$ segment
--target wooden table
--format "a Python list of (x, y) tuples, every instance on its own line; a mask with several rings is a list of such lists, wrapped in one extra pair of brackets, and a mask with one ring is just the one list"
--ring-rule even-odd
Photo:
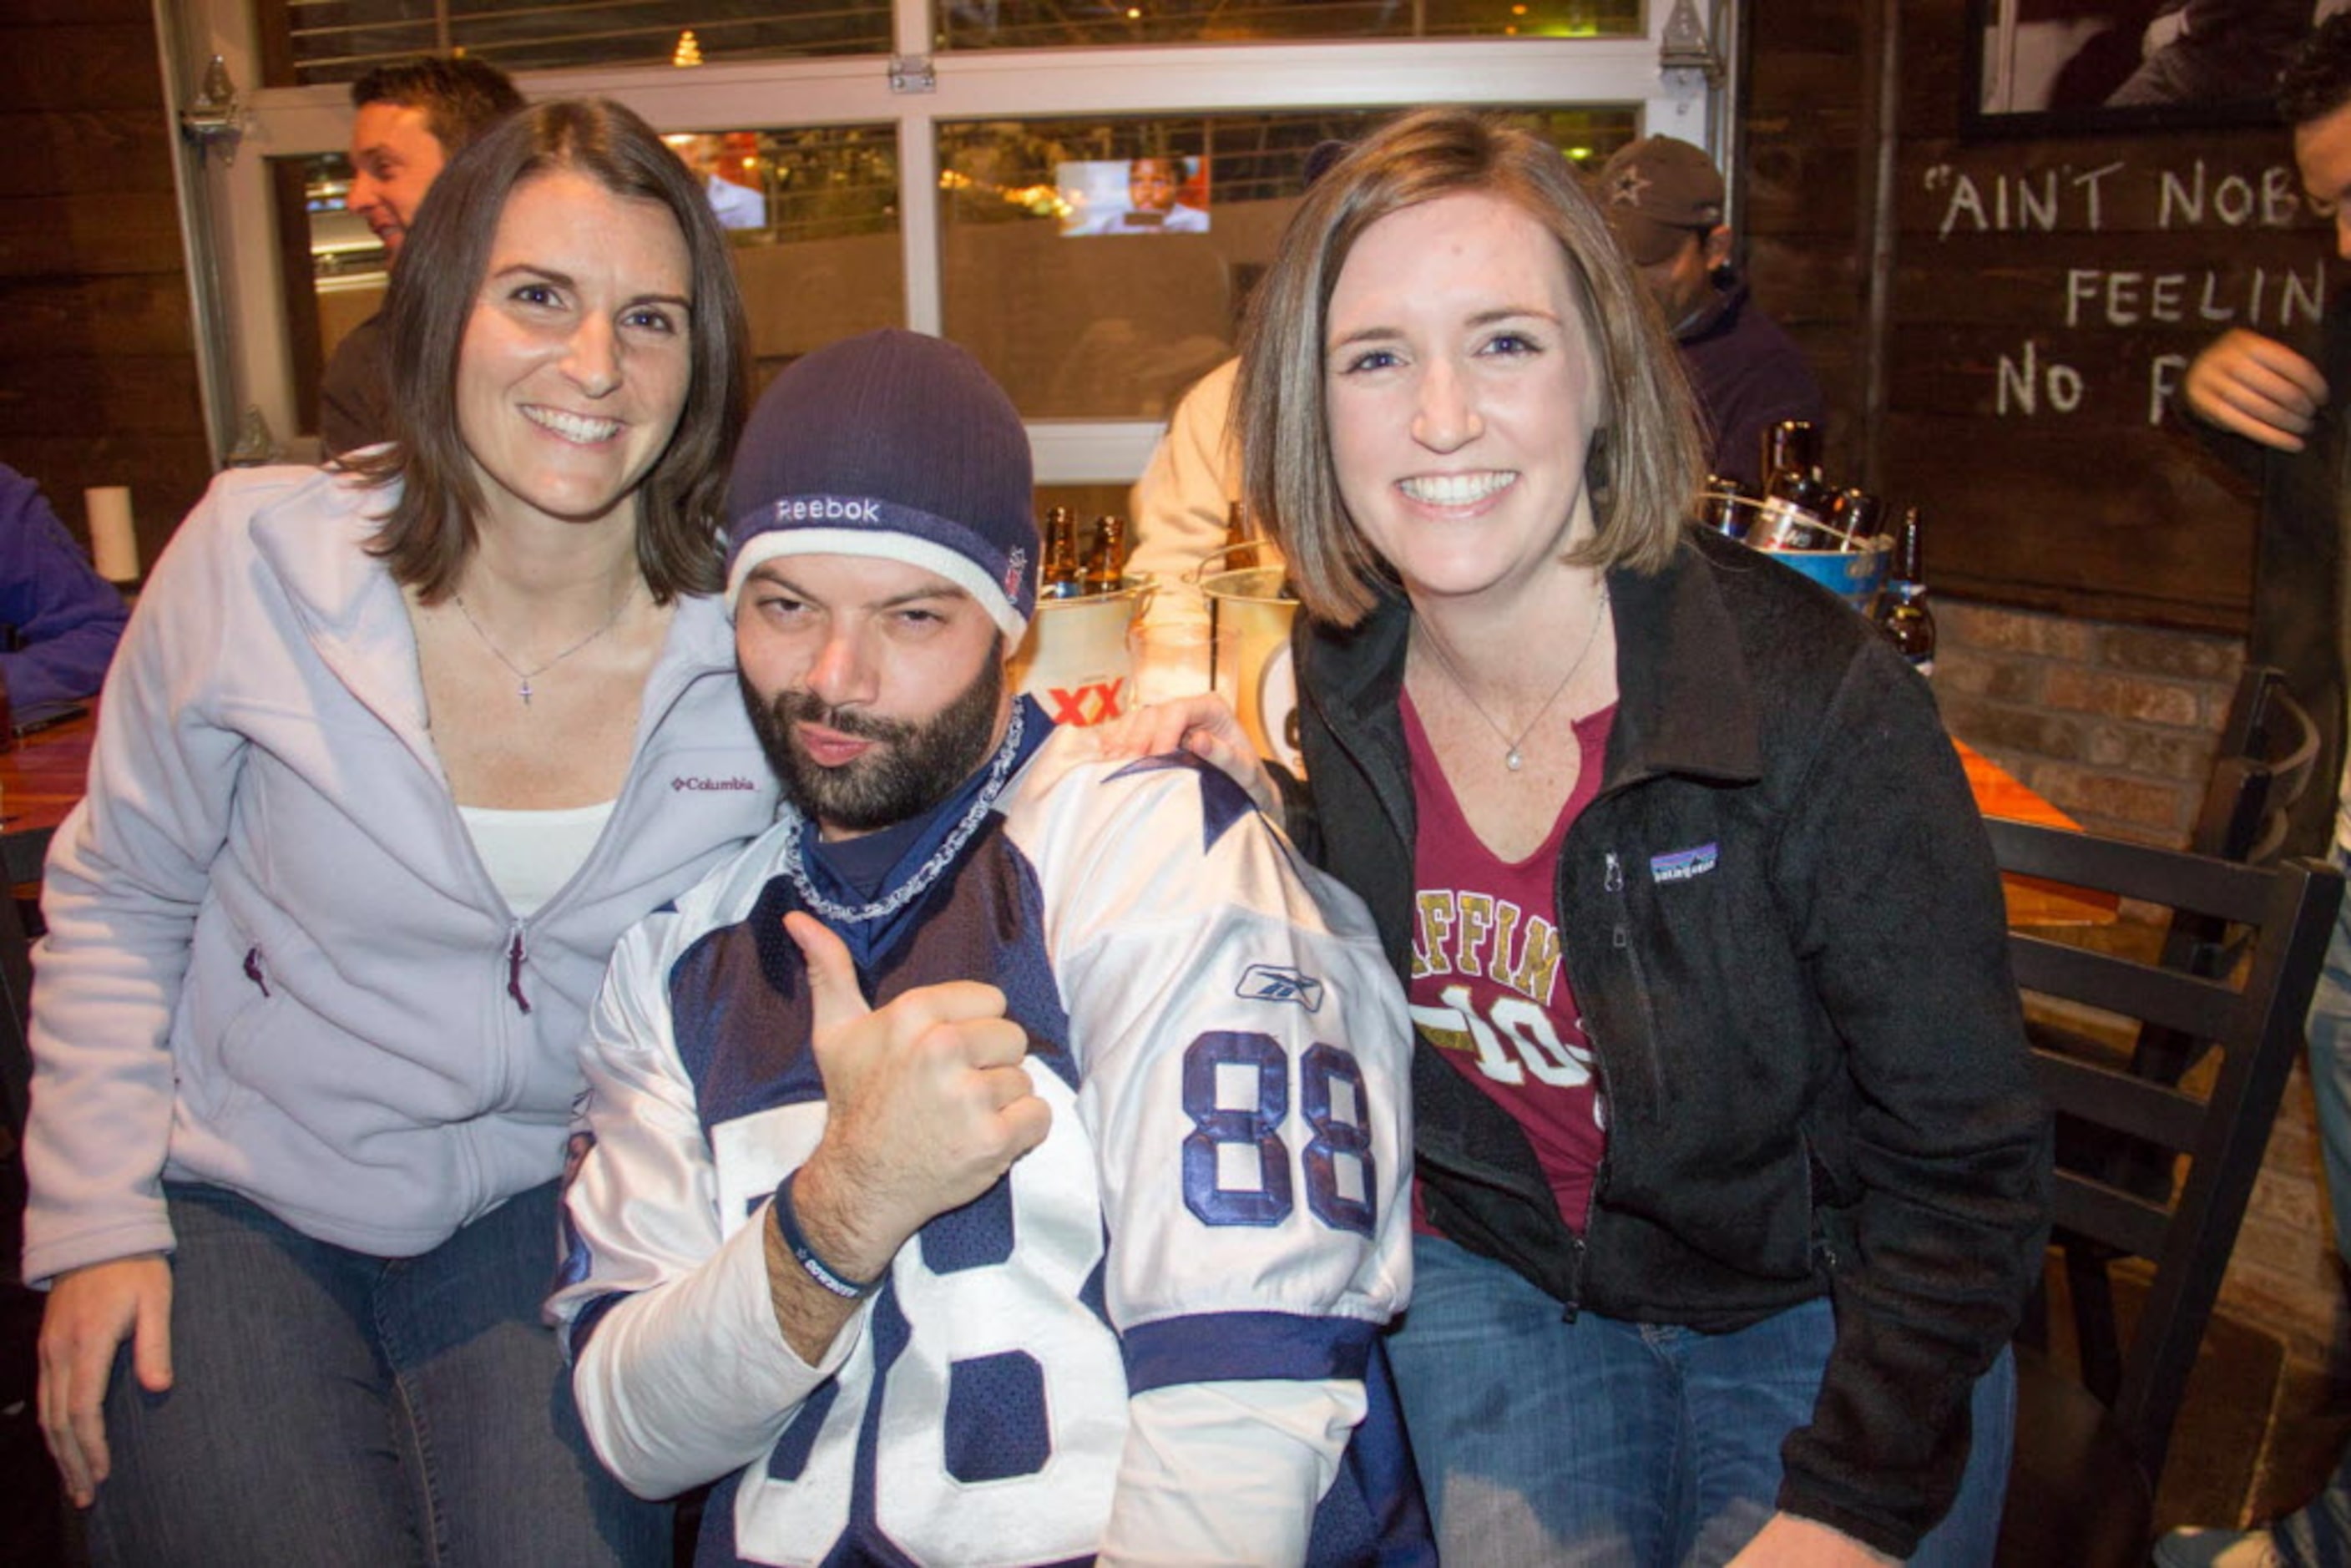
[[(2033, 877), (2004, 873), (2002, 879), (2010, 925), (2040, 926), (2109, 925), (2116, 919), (2118, 901), (2113, 893), (2084, 889)], [(1954, 738), (1971, 791), (1982, 815), (2078, 831), (2080, 824), (1965, 743)]]
[(31, 981), (28, 934), (19, 899), (35, 892), (53, 832), (83, 795), (95, 727), (94, 715), (86, 713), (22, 737), (12, 749), (0, 753), (0, 861), (8, 886), (0, 887), (0, 1153), (13, 1154), (27, 1113), (31, 1064), (26, 1029)]
[(22, 737), (12, 749), (0, 753), (0, 866), (10, 884), (37, 882), (51, 835), (84, 793), (96, 720), (93, 713), (87, 713)]

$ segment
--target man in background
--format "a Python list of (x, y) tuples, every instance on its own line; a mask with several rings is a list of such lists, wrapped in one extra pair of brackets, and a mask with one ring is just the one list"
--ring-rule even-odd
[[(2312, 789), (2298, 804), (2285, 848), (2295, 854), (2331, 851), (2337, 865), (2351, 864), (2351, 777), (2342, 773), (2346, 722), (2345, 608), (2346, 424), (2333, 385), (2351, 385), (2351, 301), (2332, 293), (2314, 361), (2299, 349), (2245, 329), (2231, 329), (2204, 349), (2181, 380), (2181, 402), (2208, 429), (2212, 448), (2261, 483), (2261, 505), (2249, 659), (2282, 668), (2324, 737), (2316, 777), (2343, 782), (2335, 792)], [(2337, 255), (2351, 260), (2351, 15), (2332, 16), (2309, 40), (2277, 82), (2279, 115), (2291, 129), (2295, 162), (2307, 198), (2334, 219)], [(2337, 1249), (2351, 1264), (2351, 904), (2346, 904), (2333, 936), (2307, 1020), (2309, 1064)], [(2337, 1568), (2351, 1563), (2351, 1451), (2316, 1499), (2268, 1531), (2177, 1530), (2159, 1542), (2154, 1558), (2164, 1568)]]
[(664, 136), (664, 142), (671, 147), (702, 183), (715, 216), (727, 230), (764, 228), (768, 220), (766, 197), (759, 192), (728, 179), (722, 170), (726, 158), (726, 138), (718, 134), (705, 132)]
[(1761, 435), (1781, 420), (1822, 421), (1825, 411), (1822, 391), (1794, 341), (1755, 306), (1731, 266), (1732, 235), (1725, 221), (1725, 185), (1720, 174), (1702, 149), (1671, 137), (1649, 136), (1622, 148), (1605, 162), (1595, 193), (1623, 249), (1639, 270), (1680, 349), (1696, 392), (1710, 444), (1709, 469), (1718, 476), (1760, 486)]
[[(496, 68), (473, 58), (427, 57), (376, 68), (352, 83), (355, 114), (349, 153), (353, 171), (346, 208), (365, 221), (384, 247), (396, 286), (398, 256), (419, 207), (447, 161), (525, 101), (509, 78)], [(390, 437), (389, 378), (381, 310), (343, 337), (327, 368), (320, 385), (319, 430), (325, 454), (331, 457), (382, 442)]]

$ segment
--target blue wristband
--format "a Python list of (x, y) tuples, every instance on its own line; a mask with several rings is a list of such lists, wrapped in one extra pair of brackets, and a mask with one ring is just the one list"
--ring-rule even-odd
[(812, 1248), (800, 1228), (792, 1201), (792, 1186), (797, 1168), (778, 1186), (772, 1201), (779, 1235), (797, 1262), (820, 1287), (841, 1299), (854, 1301), (865, 1299), (878, 1291), (888, 1275), (865, 1282), (855, 1281), (830, 1267)]

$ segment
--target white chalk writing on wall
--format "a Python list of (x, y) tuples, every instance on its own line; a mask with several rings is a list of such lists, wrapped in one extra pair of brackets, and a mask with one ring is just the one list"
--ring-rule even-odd
[[(2075, 342), (2061, 335), (2168, 327), (2201, 328), (2216, 333), (2232, 326), (2281, 335), (2317, 324), (2325, 309), (2325, 245), (2314, 242), (2308, 263), (2159, 268), (2053, 265), (2053, 336), (2027, 336), (2012, 353), (2000, 353), (1994, 371), (1991, 408), (1998, 416), (2071, 415), (2096, 402), (2096, 388), (2069, 359)], [(1923, 190), (1941, 202), (1935, 233), (1939, 243), (1959, 235), (2109, 233), (2118, 213), (2128, 212), (2159, 231), (2279, 231), (2307, 226), (2309, 211), (2291, 164), (2273, 164), (2253, 174), (2214, 169), (2200, 156), (2174, 165), (2137, 165), (2124, 159), (2079, 167), (2065, 162), (2036, 171), (1970, 171), (1948, 162), (1930, 165), (1922, 173)], [(2187, 359), (2180, 353), (2149, 353), (2144, 361), (2145, 419), (2158, 423)]]

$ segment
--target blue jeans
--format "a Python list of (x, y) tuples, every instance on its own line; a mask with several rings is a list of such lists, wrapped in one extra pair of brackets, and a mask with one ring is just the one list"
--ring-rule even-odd
[[(1835, 1331), (1828, 1301), (1807, 1302), (1739, 1332), (1719, 1334), (1607, 1319), (1587, 1312), (1565, 1322), (1558, 1302), (1504, 1266), (1426, 1236), (1416, 1238), (1413, 1304), (1388, 1347), (1444, 1561), (1489, 1568), (1722, 1564), (1774, 1514), (1783, 1437), (1809, 1421)], [(1976, 1568), (1991, 1561), (2013, 1436), (2013, 1363), (2005, 1351), (1975, 1391), (1973, 1448), (1959, 1500), (1909, 1563)]]
[[(2338, 1255), (2351, 1265), (2351, 898), (2341, 909), (2306, 1019), (2307, 1051), (2325, 1176)], [(2335, 864), (2351, 873), (2351, 857), (2339, 846), (2332, 852)]]
[[(2325, 1171), (2338, 1255), (2351, 1267), (2351, 899), (2341, 910), (2306, 1019), (2307, 1051)], [(2273, 1527), (2279, 1556), (2293, 1568), (2345, 1568), (2351, 1563), (2351, 1450), (2346, 1450), (2325, 1488), (2308, 1504)], [(2351, 857), (2339, 844), (2331, 852), (2335, 865), (2351, 873)]]
[(2347, 1451), (2339, 1458), (2336, 1469), (2316, 1499), (2272, 1526), (2273, 1541), (2281, 1562), (2290, 1568), (2343, 1568), (2351, 1563), (2351, 1451)]
[(670, 1551), (669, 1508), (635, 1500), (605, 1473), (581, 1433), (558, 1343), (538, 1313), (556, 1263), (558, 1186), (552, 1183), (514, 1198), (427, 1254), (404, 1260), (370, 1257), (307, 1238), (241, 1197), (211, 1186), (172, 1185), (173, 1388), (160, 1396), (139, 1389), (125, 1355), (117, 1362), (104, 1412), (114, 1466), (89, 1516), (92, 1559), (102, 1564), (460, 1565), (666, 1563)]

